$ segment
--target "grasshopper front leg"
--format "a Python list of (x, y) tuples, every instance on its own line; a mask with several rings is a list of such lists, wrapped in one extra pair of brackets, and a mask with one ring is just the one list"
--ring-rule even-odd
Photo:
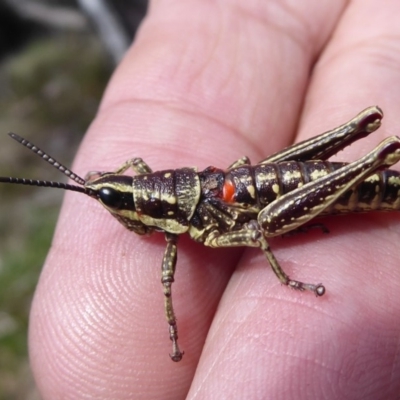
[(162, 263), (162, 277), (161, 281), (163, 285), (164, 289), (165, 315), (169, 326), (170, 338), (172, 342), (172, 354), (170, 354), (171, 359), (176, 362), (180, 361), (182, 359), (184, 352), (181, 352), (177, 343), (178, 337), (178, 331), (175, 314), (173, 308), (172, 299), (171, 286), (174, 281), (174, 277), (177, 259), (177, 236), (172, 234), (166, 233), (165, 236), (167, 244)]
[[(152, 169), (140, 158), (133, 158), (128, 160), (123, 164), (119, 168), (112, 173), (115, 175), (121, 175), (130, 168), (132, 168), (134, 172), (138, 175), (142, 175), (148, 173), (152, 173)], [(105, 175), (110, 175), (110, 172), (89, 171), (85, 176), (85, 181), (93, 181), (98, 178)]]
[(117, 174), (121, 174), (123, 173), (130, 168), (131, 168), (139, 175), (140, 175), (148, 173), (152, 173), (152, 169), (140, 158), (132, 158), (127, 161), (113, 173)]

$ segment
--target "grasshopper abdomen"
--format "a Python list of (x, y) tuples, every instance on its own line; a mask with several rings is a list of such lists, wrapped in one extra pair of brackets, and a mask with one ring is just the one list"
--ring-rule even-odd
[[(277, 163), (254, 165), (248, 165), (235, 168), (226, 172), (224, 186), (231, 188), (228, 195), (221, 193), (220, 197), (228, 203), (256, 207), (260, 210), (278, 198), (310, 182), (315, 181), (347, 165), (348, 163), (323, 161), (316, 160), (304, 162), (288, 161)], [(398, 210), (400, 206), (400, 172), (392, 170), (385, 170), (377, 172), (347, 191), (336, 200), (332, 205), (322, 212), (322, 215), (355, 212), (363, 212), (375, 210), (380, 211)]]

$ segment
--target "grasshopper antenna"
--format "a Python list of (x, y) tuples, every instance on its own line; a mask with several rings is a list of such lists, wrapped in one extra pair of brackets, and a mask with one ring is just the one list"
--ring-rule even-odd
[(14, 133), (10, 132), (9, 136), (38, 155), (48, 163), (81, 186), (73, 185), (59, 182), (21, 178), (7, 177), (0, 177), (0, 182), (5, 183), (21, 184), (25, 185), (49, 187), (56, 188), (84, 193), (89, 195), (93, 195), (93, 193), (84, 187), (86, 181), (80, 177), (54, 159), (32, 143), (25, 139)]

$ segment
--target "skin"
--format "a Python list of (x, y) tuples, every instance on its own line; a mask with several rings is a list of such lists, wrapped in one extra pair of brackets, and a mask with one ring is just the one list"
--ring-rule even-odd
[[(30, 355), (35, 378), (43, 399), (210, 399), (214, 398), (279, 399), (398, 399), (400, 391), (400, 275), (398, 245), (400, 237), (400, 219), (397, 213), (350, 216), (323, 220), (331, 232), (327, 236), (316, 230), (304, 235), (270, 241), (273, 249), (284, 270), (294, 279), (326, 285), (327, 293), (321, 298), (282, 287), (258, 250), (210, 250), (183, 237), (179, 241), (176, 281), (172, 288), (181, 346), (186, 353), (180, 364), (169, 361), (170, 343), (164, 316), (160, 266), (165, 244), (161, 234), (142, 238), (126, 230), (91, 198), (67, 192), (51, 250), (43, 270), (32, 307), (30, 330)], [(197, 165), (201, 170), (209, 165), (224, 167), (245, 154), (254, 162), (292, 143), (321, 133), (346, 121), (368, 106), (378, 104), (385, 112), (382, 129), (338, 155), (338, 160), (354, 160), (373, 148), (382, 138), (399, 133), (400, 75), (400, 4), (397, 0), (331, 1), (194, 1), (175, 2), (154, 0), (135, 42), (111, 79), (101, 106), (79, 150), (72, 170), (83, 176), (88, 170), (114, 170), (130, 157), (141, 156), (154, 170)]]

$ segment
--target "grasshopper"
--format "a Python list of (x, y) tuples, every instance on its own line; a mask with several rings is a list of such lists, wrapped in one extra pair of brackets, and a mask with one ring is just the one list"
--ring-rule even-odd
[[(172, 302), (171, 288), (174, 278), (177, 259), (177, 235), (188, 233), (191, 238), (212, 248), (242, 246), (260, 248), (281, 283), (295, 289), (311, 291), (317, 296), (325, 294), (325, 287), (321, 284), (306, 283), (289, 278), (275, 258), (267, 239), (296, 230), (317, 216), (355, 212), (400, 210), (400, 173), (387, 168), (400, 161), (400, 139), (395, 136), (385, 139), (369, 153), (356, 161), (349, 163), (325, 161), (330, 157), (352, 143), (368, 135), (380, 127), (383, 114), (379, 107), (369, 107), (348, 122), (330, 131), (286, 148), (252, 166), (248, 157), (242, 157), (224, 170), (210, 166), (199, 173), (196, 168), (172, 169), (154, 172), (141, 158), (132, 158), (113, 172), (90, 172), (83, 179), (52, 158), (30, 142), (13, 133), (8, 135), (41, 157), (77, 184), (9, 177), (0, 177), (0, 182), (57, 188), (83, 193), (97, 200), (125, 227), (139, 235), (149, 235), (155, 232), (165, 233), (166, 247), (161, 266), (165, 313), (169, 328), (169, 335), (172, 342), (172, 361), (181, 361), (183, 354), (178, 345), (178, 330)], [(131, 176), (123, 174), (130, 168), (137, 174)]]

